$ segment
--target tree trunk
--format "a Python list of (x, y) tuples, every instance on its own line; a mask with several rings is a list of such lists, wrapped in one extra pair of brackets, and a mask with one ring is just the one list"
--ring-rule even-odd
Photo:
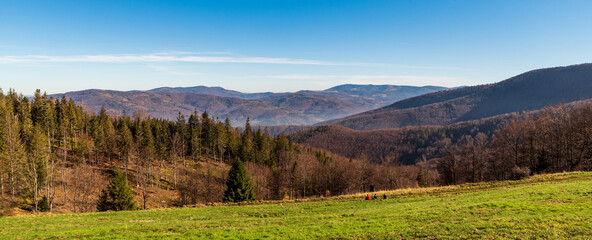
[(173, 176), (174, 188), (177, 189), (177, 174), (176, 176), (177, 170), (176, 172), (177, 166), (177, 160), (175, 156), (173, 166)]
[(0, 183), (1, 187), (0, 189), (2, 198), (6, 197), (5, 196), (4, 185), (4, 174), (0, 173)]
[[(15, 197), (15, 185), (14, 172), (14, 160), (12, 156), (14, 154), (12, 153), (11, 153), (9, 158), (10, 170), (11, 171), (10, 178), (11, 191), (12, 199), (16, 198)], [(12, 152), (12, 148), (11, 151)]]
[(34, 194), (35, 214), (38, 210), (38, 181), (37, 170), (34, 162), (33, 164), (33, 172), (35, 175), (33, 176), (35, 176), (33, 180), (34, 182)]
[(53, 183), (53, 174), (54, 158), (51, 157), (51, 149), (52, 151), (51, 145), (51, 141), (52, 137), (50, 134), (49, 127), (47, 131), (48, 139), (48, 146), (50, 162), (50, 166), (46, 168), (47, 175), (48, 179), (47, 183), (46, 196), (49, 200), (50, 204), (49, 205), (50, 209), (49, 211), (51, 212), (53, 203), (52, 205), (51, 195)]
[(64, 131), (64, 137), (63, 141), (64, 147), (64, 155), (62, 165), (62, 177), (63, 197), (63, 203), (66, 204), (67, 200), (67, 185), (66, 180), (65, 171), (67, 164), (67, 155), (68, 151), (66, 134)]

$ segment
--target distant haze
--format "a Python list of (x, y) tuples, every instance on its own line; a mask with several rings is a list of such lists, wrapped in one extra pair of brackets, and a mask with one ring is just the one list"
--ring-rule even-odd
[[(200, 114), (206, 110), (212, 117), (218, 117), (222, 120), (228, 117), (235, 126), (242, 126), (248, 117), (253, 125), (292, 125), (313, 124), (318, 122), (350, 115), (384, 106), (406, 98), (447, 89), (443, 87), (431, 86), (420, 87), (387, 85), (359, 85), (349, 84), (335, 87), (322, 91), (303, 90), (298, 92), (278, 93), (265, 92), (261, 93), (244, 93), (217, 87), (207, 87), (201, 86), (182, 88), (173, 88), (165, 87), (144, 91), (86, 90), (66, 93), (65, 96), (97, 112), (104, 107), (111, 115), (132, 114), (137, 111), (143, 112), (157, 118), (176, 119), (179, 113), (187, 116), (196, 111)], [(62, 97), (62, 93), (53, 97)]]

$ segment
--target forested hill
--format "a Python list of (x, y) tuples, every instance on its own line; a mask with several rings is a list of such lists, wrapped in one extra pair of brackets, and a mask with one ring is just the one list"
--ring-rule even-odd
[(322, 149), (350, 158), (367, 159), (375, 163), (411, 165), (423, 160), (433, 159), (439, 157), (445, 145), (445, 139), (455, 142), (459, 140), (465, 135), (475, 136), (478, 132), (490, 137), (496, 129), (509, 119), (517, 116), (513, 114), (505, 114), (489, 118), (456, 123), (446, 126), (430, 126), (367, 130), (356, 130), (336, 125), (325, 125), (297, 131), (289, 134), (288, 138), (297, 143)]
[(395, 129), (367, 130), (363, 131), (332, 125), (318, 127), (291, 134), (289, 138), (298, 143), (319, 147), (344, 156), (369, 160), (376, 163), (392, 165), (403, 164), (414, 164), (424, 171), (437, 169), (438, 173), (437, 178), (445, 184), (455, 184), (463, 182), (476, 182), (485, 180), (520, 178), (535, 173), (583, 170), (588, 171), (592, 170), (592, 117), (592, 103), (588, 100), (548, 107), (535, 111), (500, 115), (486, 119), (474, 120), (444, 126), (410, 127)]
[[(134, 198), (144, 208), (175, 206), (222, 201), (226, 180), (232, 177), (227, 167), (230, 162), (244, 161), (244, 170), (251, 178), (253, 186), (257, 199), (290, 199), (361, 192), (368, 191), (373, 185), (375, 190), (522, 178), (534, 173), (592, 170), (592, 104), (585, 101), (571, 104), (545, 108), (536, 114), (521, 114), (504, 124), (488, 121), (443, 127), (411, 128), (382, 133), (378, 131), (360, 132), (340, 127), (317, 131), (353, 133), (353, 137), (330, 135), (317, 141), (336, 146), (361, 146), (360, 154), (349, 158), (293, 143), (283, 135), (273, 137), (258, 129), (252, 129), (247, 121), (243, 132), (233, 128), (228, 121), (222, 122), (205, 113), (199, 114), (195, 112), (187, 117), (180, 116), (174, 121), (138, 116), (110, 117), (104, 110), (95, 115), (86, 112), (72, 100), (51, 98), (37, 91), (32, 100), (10, 91), (6, 95), (0, 91), (0, 209), (10, 209), (8, 215), (15, 211), (49, 211), (78, 212), (95, 211), (99, 205), (97, 200), (111, 169), (122, 169), (133, 187)], [(415, 159), (416, 165), (399, 165), (406, 159)], [(376, 156), (367, 153), (380, 153), (380, 161), (369, 161)], [(388, 147), (390, 152), (377, 152), (381, 147)], [(336, 137), (347, 142), (332, 142)]]
[(592, 98), (592, 64), (582, 64), (563, 67), (549, 68), (530, 71), (494, 84), (469, 87), (426, 94), (400, 101), (388, 106), (341, 119), (329, 121), (324, 123), (339, 125), (354, 129), (363, 130), (404, 127), (406, 126), (444, 125), (462, 121), (484, 118), (506, 113), (528, 110), (534, 110), (557, 104)]
[[(278, 117), (282, 117), (285, 124), (302, 124), (315, 121), (314, 116), (309, 116), (294, 110), (278, 108), (266, 102), (255, 100), (248, 100), (230, 97), (226, 97), (196, 93), (185, 93), (181, 92), (171, 93), (158, 93), (139, 91), (134, 91), (126, 92), (122, 91), (98, 90), (94, 89), (74, 92), (69, 92), (63, 95), (85, 106), (97, 113), (104, 107), (111, 116), (123, 115), (124, 112), (131, 115), (135, 112), (141, 112), (154, 118), (175, 119), (178, 114), (188, 115), (197, 110), (201, 112), (206, 111), (213, 116), (219, 117), (222, 119), (228, 118), (235, 124), (239, 124), (246, 121), (247, 117), (251, 117), (253, 124), (262, 124), (277, 123)], [(333, 104), (330, 100), (328, 104)]]
[(195, 110), (202, 112), (205, 111), (222, 119), (229, 118), (233, 124), (242, 124), (249, 117), (254, 125), (292, 125), (311, 124), (331, 119), (338, 118), (384, 106), (402, 99), (441, 90), (446, 88), (433, 86), (420, 87), (385, 85), (354, 85), (348, 84), (321, 91), (311, 91), (305, 90), (292, 93), (243, 93), (218, 87), (206, 87), (202, 86), (182, 88), (159, 88), (147, 91), (132, 91), (86, 90), (54, 95), (56, 99), (64, 95), (82, 104), (96, 112), (103, 108), (113, 115), (121, 115), (124, 111), (130, 114), (137, 111), (144, 112), (153, 117), (163, 118), (172, 120), (176, 118), (179, 112), (184, 115), (189, 115)]
[(244, 99), (249, 100), (254, 99), (258, 99), (274, 95), (275, 94), (271, 92), (255, 93), (244, 93), (237, 91), (225, 89), (221, 87), (214, 87), (198, 86), (193, 87), (164, 87), (148, 90), (148, 92), (157, 93), (194, 93), (210, 95), (222, 97), (228, 97)]
[[(133, 188), (131, 194), (140, 208), (157, 208), (224, 201), (228, 181), (238, 179), (228, 168), (230, 163), (244, 162), (240, 178), (243, 183), (252, 182), (254, 196), (261, 200), (326, 196), (367, 191), (371, 183), (379, 189), (408, 188), (414, 185), (413, 178), (401, 177), (396, 173), (417, 174), (417, 169), (409, 166), (399, 167), (373, 165), (368, 162), (351, 159), (294, 144), (282, 135), (272, 137), (259, 128), (252, 128), (248, 120), (244, 125), (244, 130), (233, 127), (228, 120), (222, 121), (206, 113), (194, 112), (186, 117), (179, 115), (174, 121), (137, 115), (132, 118), (128, 115), (117, 117), (109, 116), (104, 109), (97, 114), (89, 113), (70, 99), (65, 98), (55, 99), (43, 94), (38, 90), (31, 99), (11, 90), (5, 94), (0, 89), (0, 215), (17, 211), (30, 211), (85, 212), (99, 210), (119, 210), (123, 208), (103, 208), (104, 202), (98, 200), (102, 189), (110, 189), (105, 181), (108, 175), (124, 176), (118, 172), (124, 172), (126, 180), (117, 181), (125, 185), (128, 180)], [(133, 209), (132, 198), (128, 209)]]

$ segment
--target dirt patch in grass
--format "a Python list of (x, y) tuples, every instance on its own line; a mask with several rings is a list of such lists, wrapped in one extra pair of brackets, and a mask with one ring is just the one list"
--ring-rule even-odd
[(154, 220), (131, 220), (128, 222), (135, 223), (147, 223), (154, 222)]
[(572, 203), (575, 201), (571, 199), (563, 199), (561, 200), (555, 200), (543, 201), (542, 204), (559, 205), (561, 204)]

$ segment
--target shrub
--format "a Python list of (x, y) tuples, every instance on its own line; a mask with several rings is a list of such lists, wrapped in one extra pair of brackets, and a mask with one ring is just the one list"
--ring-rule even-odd
[(44, 212), (49, 212), (50, 210), (50, 204), (48, 198), (45, 196), (43, 196), (41, 200), (38, 203), (38, 207), (39, 211)]
[(512, 179), (515, 180), (520, 180), (530, 176), (531, 172), (529, 168), (525, 167), (522, 167), (516, 166), (512, 169)]

